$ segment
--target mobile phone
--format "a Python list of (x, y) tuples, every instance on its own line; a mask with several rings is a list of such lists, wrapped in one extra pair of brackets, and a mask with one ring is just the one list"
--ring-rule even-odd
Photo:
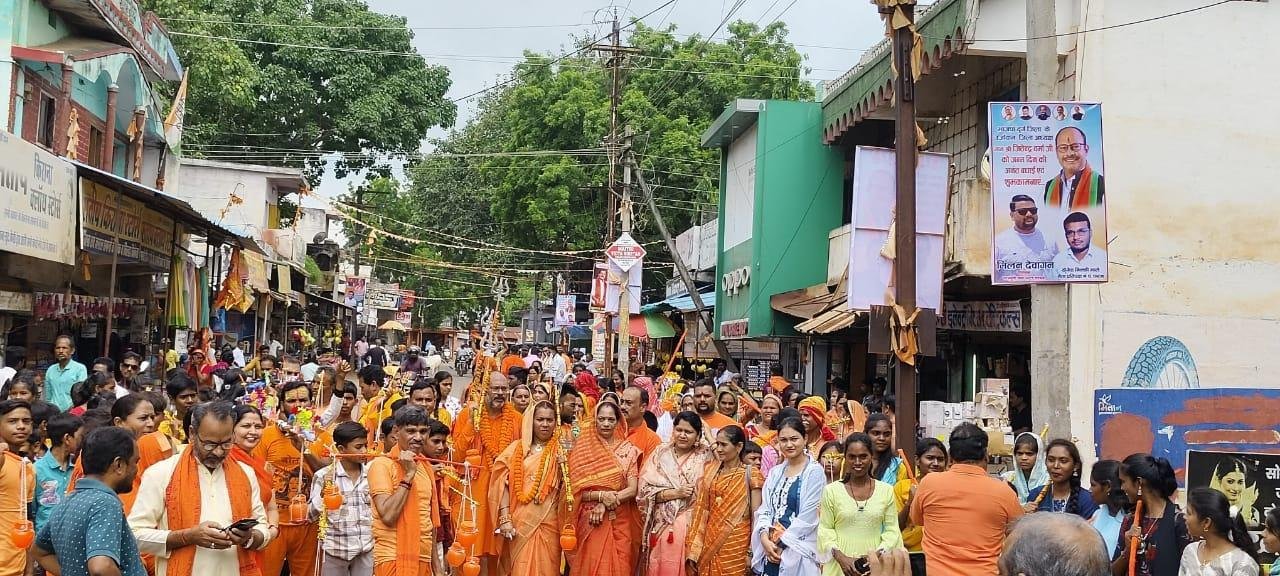
[(226, 527), (224, 530), (228, 532), (232, 530), (247, 531), (258, 525), (259, 522), (256, 519), (250, 518), (239, 520)]
[(854, 568), (855, 572), (861, 575), (866, 575), (870, 574), (870, 564), (867, 556), (862, 556), (854, 559)]

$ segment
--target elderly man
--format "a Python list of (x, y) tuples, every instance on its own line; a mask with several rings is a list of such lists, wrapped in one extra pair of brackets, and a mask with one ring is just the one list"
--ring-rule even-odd
[[(489, 465), (515, 440), (519, 438), (522, 416), (508, 401), (509, 379), (497, 373), (491, 373), (488, 390), (484, 393), (483, 406), (476, 407), (469, 404), (460, 415), (453, 431), (453, 443), (456, 453), (465, 455), (468, 460), (478, 455), (483, 466), (478, 470), (472, 469), (473, 478), (472, 489), (475, 494), (488, 494), (491, 469)], [(487, 574), (496, 574), (497, 557), (501, 551), (501, 543), (492, 522), (499, 515), (490, 513), (485, 499), (480, 498), (477, 504), (477, 524), (479, 535), (474, 551), (488, 569)], [(473, 415), (473, 408), (479, 411), (478, 421)]]
[(128, 522), (137, 539), (140, 552), (157, 556), (156, 576), (255, 576), (261, 573), (251, 551), (264, 549), (268, 541), (268, 521), (254, 470), (246, 464), (225, 461), (234, 443), (235, 407), (231, 402), (218, 401), (198, 405), (192, 410), (189, 434), (190, 442), (182, 452), (148, 468), (144, 474)]
[[(1092, 526), (1076, 515), (1043, 513), (1029, 515), (1016, 522), (1006, 541), (998, 562), (999, 574), (1003, 576), (1106, 576), (1111, 574), (1111, 568), (1102, 538)], [(897, 550), (881, 555), (874, 554), (869, 557), (872, 576), (909, 576), (911, 572), (909, 559), (905, 550)]]

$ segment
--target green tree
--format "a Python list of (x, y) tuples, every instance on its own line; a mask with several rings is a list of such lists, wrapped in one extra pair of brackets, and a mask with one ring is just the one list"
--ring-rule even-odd
[[(316, 151), (344, 152), (333, 162), (338, 177), (367, 168), (386, 175), (392, 162), (416, 154), (429, 128), (453, 125), (456, 106), (444, 96), (450, 85), (448, 70), (412, 55), (411, 36), (404, 18), (372, 12), (361, 0), (143, 0), (143, 5), (165, 19), (180, 57), (190, 73), (184, 140), (186, 153), (232, 160), (303, 167), (314, 182), (322, 174), (328, 160)], [(337, 50), (320, 50), (313, 46), (333, 47)], [(232, 153), (242, 147), (251, 152)]]

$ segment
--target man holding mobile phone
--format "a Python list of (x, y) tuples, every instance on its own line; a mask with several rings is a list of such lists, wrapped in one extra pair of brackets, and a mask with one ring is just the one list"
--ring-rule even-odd
[[(154, 554), (157, 559), (156, 576), (260, 576), (261, 572), (249, 551), (263, 549), (268, 541), (267, 520), (253, 469), (244, 464), (224, 462), (234, 442), (235, 407), (231, 402), (217, 401), (194, 406), (191, 416), (190, 442), (182, 452), (148, 468), (137, 491), (138, 495), (128, 519), (142, 553)], [(233, 524), (246, 518), (257, 522), (251, 527)]]

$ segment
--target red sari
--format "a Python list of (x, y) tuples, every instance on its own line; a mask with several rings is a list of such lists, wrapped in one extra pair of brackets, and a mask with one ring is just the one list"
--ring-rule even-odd
[(578, 540), (578, 546), (570, 562), (570, 576), (631, 576), (639, 544), (640, 516), (634, 499), (623, 503), (613, 510), (605, 512), (603, 522), (593, 527), (590, 522), (591, 511), (604, 505), (598, 502), (582, 502), (583, 494), (595, 491), (621, 491), (627, 487), (629, 478), (637, 478), (640, 451), (624, 439), (627, 434), (625, 422), (620, 419), (611, 439), (605, 441), (594, 426), (585, 430), (575, 443), (569, 457), (570, 479), (577, 503), (575, 523)]

